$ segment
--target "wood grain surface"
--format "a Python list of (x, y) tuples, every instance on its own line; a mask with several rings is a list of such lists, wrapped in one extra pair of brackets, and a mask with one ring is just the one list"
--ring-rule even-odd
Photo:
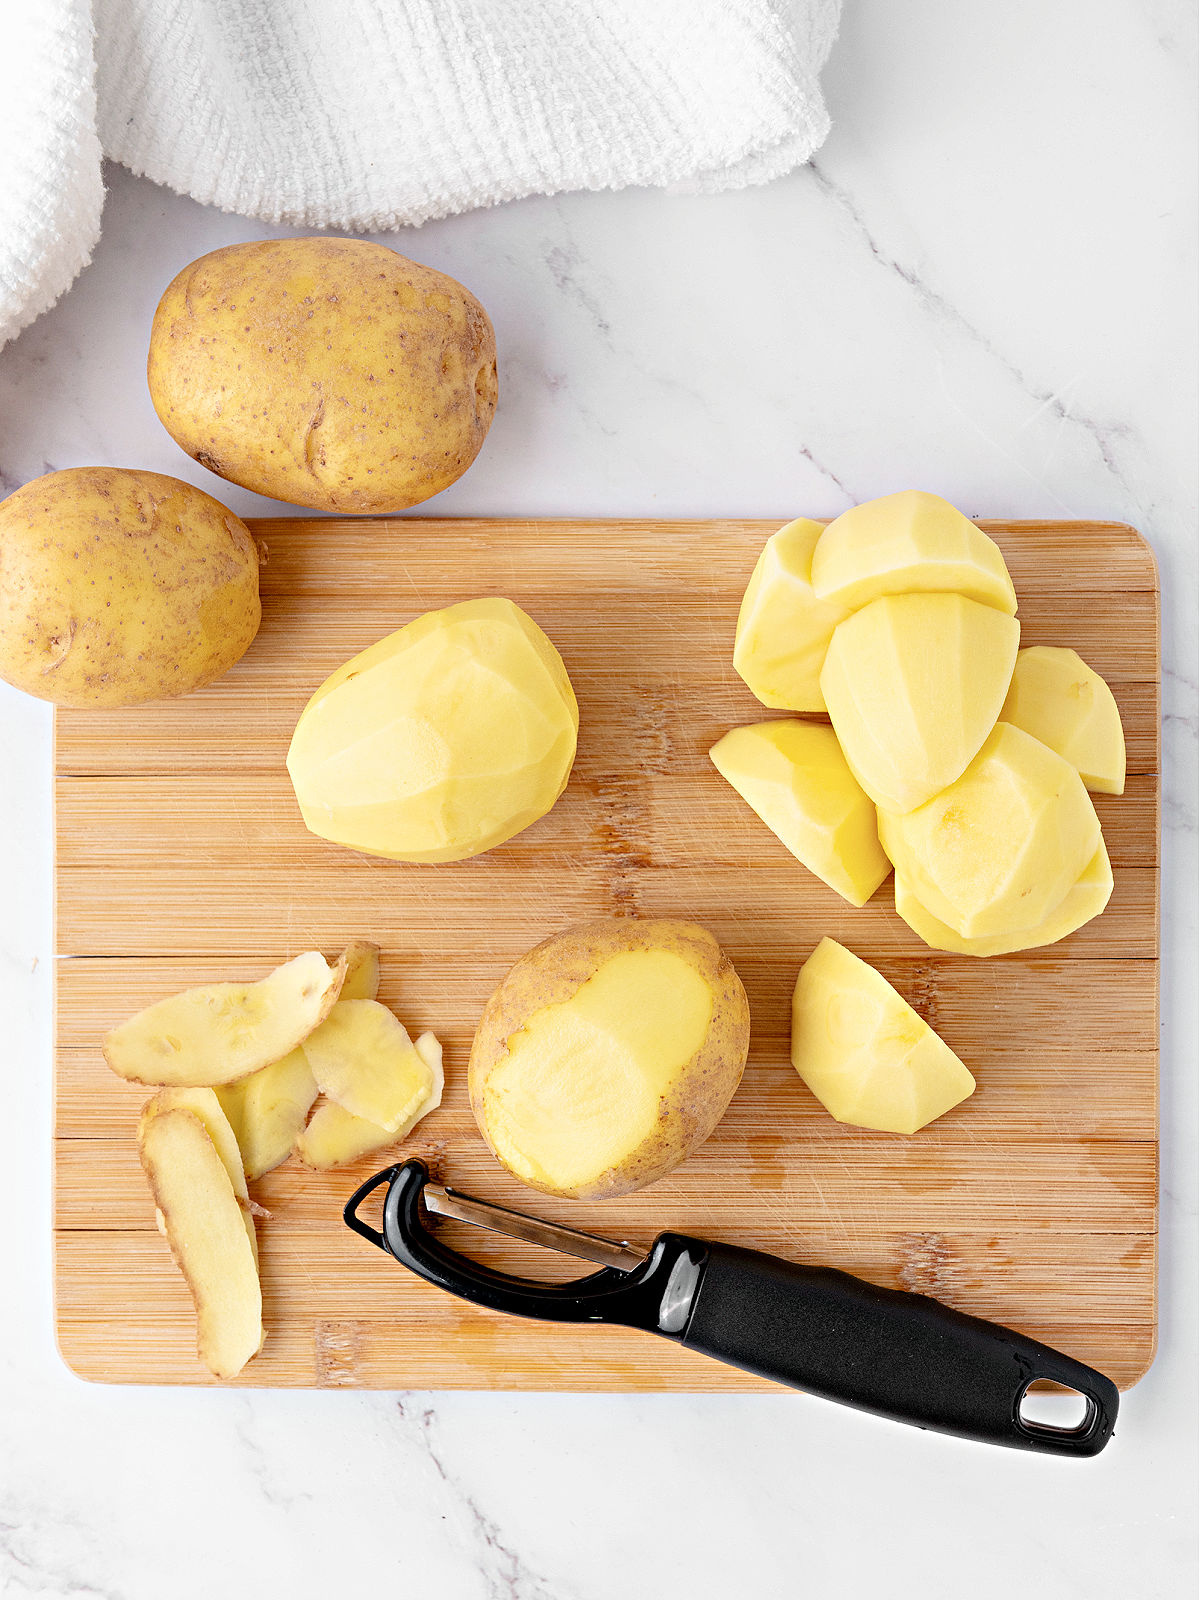
[[(204, 1384), (188, 1294), (158, 1233), (132, 1136), (145, 1092), (109, 1073), (98, 1042), (110, 1026), (159, 997), (195, 983), (258, 975), (298, 952), (372, 937), (385, 947), (381, 994), (413, 1031), (432, 1027), (446, 1044), (446, 1100), (400, 1150), (427, 1157), (448, 1181), (510, 1205), (643, 1244), (668, 1227), (833, 1265), (1014, 1325), (1099, 1367), (1127, 1387), (1150, 1365), (1155, 1336), (1158, 869), (1158, 591), (1153, 556), (1132, 528), (1090, 523), (984, 524), (1003, 547), (1018, 591), (1023, 643), (1070, 644), (1111, 681), (1125, 722), (1131, 776), (1124, 797), (1096, 797), (1117, 881), (1107, 913), (1055, 947), (981, 962), (927, 950), (890, 909), (890, 882), (858, 912), (805, 872), (712, 769), (705, 752), (728, 727), (768, 717), (729, 664), (739, 598), (771, 522), (279, 521), (251, 524), (264, 550), (262, 631), (245, 659), (219, 683), (182, 700), (117, 711), (57, 713), (58, 925), (55, 1230), (58, 1340), (65, 1359), (83, 1377), (109, 1381)], [(465, 1069), (474, 1025), (487, 995), (525, 948), (570, 921), (604, 914), (689, 917), (710, 927), (730, 954), (750, 993), (754, 1030), (747, 1076), (717, 1134), (676, 1173), (620, 1202), (561, 1203), (524, 1189), (499, 1168), (479, 1139), (466, 1102)], [(282, 760), (305, 699), (347, 657), (426, 610), (490, 592), (521, 603), (561, 648), (581, 704), (580, 750), (569, 788), (551, 815), (507, 845), (469, 863), (416, 867), (367, 859), (310, 836), (303, 828)], [(390, 1153), (323, 1175), (290, 1162), (256, 1183), (268, 1343), (240, 1380), (258, 1385), (607, 1390), (771, 1387), (663, 1341), (617, 1329), (549, 1327), (476, 1310), (412, 1278), (343, 1228), (342, 1202)], [(797, 967), (826, 933), (877, 965), (969, 1064), (980, 1086), (972, 1099), (912, 1139), (845, 1129), (826, 1115), (788, 1065), (788, 1005)], [(569, 1276), (577, 1265), (473, 1232), (454, 1239), (503, 1269)]]

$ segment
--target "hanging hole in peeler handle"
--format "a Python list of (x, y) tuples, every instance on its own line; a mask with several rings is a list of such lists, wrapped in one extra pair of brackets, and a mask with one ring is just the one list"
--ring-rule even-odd
[(1098, 1419), (1099, 1408), (1095, 1399), (1078, 1389), (1061, 1383), (1043, 1379), (1035, 1379), (1027, 1384), (1020, 1397), (1017, 1409), (1017, 1423), (1025, 1432), (1035, 1437), (1062, 1438), (1086, 1438), (1093, 1430)]

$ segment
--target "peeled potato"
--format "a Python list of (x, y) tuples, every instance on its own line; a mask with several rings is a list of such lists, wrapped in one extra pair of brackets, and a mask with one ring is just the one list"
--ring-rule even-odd
[(814, 595), (822, 602), (855, 611), (884, 596), (917, 593), (954, 593), (1014, 616), (1018, 607), (1015, 592), (1000, 548), (950, 503), (932, 493), (905, 491), (855, 506), (831, 522), (822, 533), (812, 554), (811, 578)]
[(412, 862), (460, 861), (502, 843), (543, 816), (563, 793), (574, 761), (579, 718), (575, 697), (560, 655), (540, 628), (513, 602), (497, 597), (465, 602), (424, 615), (347, 662), (316, 691), (299, 719), (286, 760), (306, 826), (315, 834), (360, 851)]
[(191, 1292), (198, 1319), (198, 1355), (218, 1378), (234, 1378), (263, 1345), (262, 1300), (255, 1256), (245, 1226), (246, 1219), (224, 1162), (200, 1118), (188, 1109), (163, 1109), (143, 1118), (138, 1135), (139, 1153), (170, 1248)]
[(396, 1136), (396, 1130), (430, 1099), (435, 1083), (427, 1061), (416, 1051), (405, 1028), (389, 1010), (375, 1000), (363, 999), (338, 1002), (325, 1022), (305, 1040), (303, 1049), (320, 1090), (348, 1111)]
[(1007, 936), (1038, 927), (1060, 903), (1097, 852), (1101, 837), (1096, 811), (1075, 768), (1032, 736), (1001, 722), (959, 780), (904, 817), (879, 813), (880, 841), (908, 888), (932, 914), (965, 940)]
[(959, 778), (995, 725), (1009, 687), (1019, 640), (1018, 621), (1001, 611), (955, 594), (901, 594), (873, 601), (835, 628), (820, 678), (830, 718), (852, 773), (880, 809), (901, 815), (924, 803)]
[(1101, 913), (1107, 905), (1113, 891), (1113, 875), (1106, 848), (1102, 838), (1095, 855), (1056, 907), (1035, 927), (1008, 934), (965, 939), (926, 909), (907, 882), (898, 874), (895, 883), (895, 905), (897, 913), (930, 948), (976, 957), (989, 957), (1053, 944), (1069, 935)]
[(1072, 764), (1089, 790), (1119, 795), (1124, 792), (1126, 769), (1126, 751), (1119, 710), (1109, 685), (1071, 649), (1036, 645), (1019, 651), (1009, 692), (1001, 714), (1003, 720), (1026, 731)]
[(307, 1125), (296, 1138), (295, 1151), (299, 1158), (311, 1168), (325, 1169), (352, 1162), (373, 1151), (399, 1142), (409, 1134), (418, 1122), (440, 1105), (444, 1087), (444, 1076), (441, 1045), (432, 1033), (426, 1032), (414, 1041), (414, 1050), (430, 1069), (431, 1081), (428, 1094), (396, 1129), (389, 1130), (354, 1114), (332, 1100), (322, 1100), (315, 1109)]
[(640, 1189), (675, 1167), (713, 1131), (740, 1081), (749, 1048), (749, 1011), (741, 981), (709, 932), (686, 922), (616, 919), (577, 925), (543, 942), (518, 961), (487, 1003), (474, 1040), (468, 1072), (472, 1107), (483, 1136), (501, 1163), (529, 1186), (573, 1199), (614, 1197)]
[(867, 1129), (911, 1135), (974, 1093), (975, 1079), (954, 1053), (878, 972), (835, 941), (824, 938), (801, 969), (793, 995), (791, 1060), (801, 1079), (836, 1120)]
[(812, 872), (854, 906), (864, 906), (892, 868), (879, 842), (875, 807), (854, 778), (831, 728), (786, 718), (730, 731), (709, 752), (713, 764), (787, 847)]
[(168, 286), (154, 315), (147, 371), (151, 399), (161, 421), (178, 444), (206, 468), (257, 493), (329, 512), (389, 514), (421, 502), (452, 484), (474, 461), (492, 421), (498, 394), (493, 326), (477, 299), (452, 278), (360, 238), (311, 237), (260, 241), (221, 248), (192, 262)]
[(100, 466), (55, 471), (23, 486), (0, 505), (0, 677), (38, 698), (73, 707), (116, 707), (185, 694), (217, 678), (239, 660), (256, 636), (260, 620), (257, 548), (246, 526), (219, 502), (190, 484), (152, 472)]
[(293, 959), (256, 983), (213, 983), (159, 1001), (109, 1033), (102, 1044), (106, 1061), (120, 1077), (150, 1085), (213, 1085), (230, 1083), (284, 1058), (327, 1016), (337, 999), (344, 975), (343, 965), (331, 968), (319, 952), (310, 952)]
[(822, 523), (799, 518), (780, 529), (767, 542), (758, 559), (742, 601), (737, 624), (733, 660), (734, 667), (757, 698), (769, 707), (812, 712), (824, 711), (825, 703), (820, 687), (820, 673), (833, 629), (850, 613), (846, 607), (816, 598), (810, 581), (812, 553), (823, 530)]

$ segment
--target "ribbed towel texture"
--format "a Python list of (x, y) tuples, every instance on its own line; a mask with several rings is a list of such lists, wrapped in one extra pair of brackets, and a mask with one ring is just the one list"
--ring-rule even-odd
[(86, 262), (99, 235), (101, 154), (207, 204), (250, 217), (320, 229), (381, 232), (528, 195), (646, 185), (713, 191), (769, 181), (809, 159), (829, 130), (818, 77), (836, 33), (840, 0), (29, 0), (9, 22), (0, 71), (0, 147), (9, 153), (10, 174), (0, 193), (0, 344), (56, 300)]

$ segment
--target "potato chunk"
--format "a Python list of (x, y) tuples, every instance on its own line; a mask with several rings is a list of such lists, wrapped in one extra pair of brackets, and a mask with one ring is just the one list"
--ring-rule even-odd
[(172, 1253), (190, 1288), (198, 1318), (198, 1355), (218, 1378), (234, 1378), (263, 1345), (261, 1292), (255, 1259), (246, 1233), (244, 1217), (226, 1167), (200, 1119), (191, 1111), (180, 1108), (159, 1111), (143, 1119), (139, 1129), (139, 1151)]
[(102, 1050), (109, 1065), (122, 1078), (150, 1085), (209, 1086), (233, 1082), (287, 1056), (328, 1014), (338, 997), (345, 967), (331, 968), (319, 952), (310, 952), (293, 959), (256, 983), (218, 983), (189, 990), (158, 1002), (107, 1034)]
[(1074, 766), (1089, 790), (1119, 795), (1124, 792), (1126, 769), (1126, 751), (1119, 711), (1110, 687), (1073, 649), (1036, 645), (1019, 651), (1009, 692), (1001, 714), (1003, 720), (1031, 734)]
[(1010, 683), (1019, 640), (1018, 621), (999, 610), (955, 594), (906, 594), (875, 600), (835, 629), (822, 673), (822, 686), (832, 724), (855, 778), (882, 810), (902, 814), (919, 806), (960, 777), (995, 724)]
[(429, 1065), (415, 1049), (405, 1028), (386, 1007), (371, 999), (340, 1001), (324, 1024), (305, 1041), (303, 1049), (320, 1090), (344, 1109), (392, 1134), (431, 1096), (435, 1079)]
[(441, 1045), (432, 1033), (426, 1032), (414, 1040), (414, 1049), (430, 1068), (433, 1080), (429, 1095), (398, 1128), (390, 1131), (352, 1113), (332, 1100), (322, 1100), (297, 1138), (295, 1148), (300, 1159), (311, 1168), (324, 1169), (346, 1164), (383, 1147), (400, 1142), (409, 1134), (419, 1121), (440, 1105), (444, 1086)]
[(298, 720), (286, 761), (306, 827), (317, 835), (358, 851), (411, 862), (458, 861), (498, 846), (545, 815), (564, 791), (574, 760), (579, 719), (576, 700), (561, 657), (549, 639), (521, 609), (505, 598), (491, 597), (461, 603), (423, 615), (345, 663), (314, 694)]
[(823, 530), (821, 523), (799, 518), (780, 529), (767, 542), (758, 559), (742, 601), (737, 624), (733, 660), (734, 667), (757, 698), (767, 706), (798, 711), (824, 712), (825, 704), (820, 687), (820, 673), (833, 629), (850, 613), (844, 606), (815, 598), (810, 581), (812, 553)]
[(481, 1131), (500, 1162), (531, 1187), (572, 1198), (614, 1197), (641, 1188), (678, 1165), (715, 1128), (741, 1078), (749, 1043), (749, 1010), (740, 980), (710, 934), (689, 923), (623, 918), (580, 925), (546, 940), (519, 961), (489, 1000), (477, 1031), (469, 1064), (472, 1106)]
[(954, 1053), (878, 972), (835, 941), (824, 938), (800, 970), (793, 996), (791, 1060), (801, 1079), (836, 1120), (867, 1129), (911, 1135), (974, 1093), (975, 1079)]
[(999, 723), (962, 777), (918, 809), (900, 817), (879, 813), (881, 843), (909, 889), (932, 914), (965, 940), (1007, 936), (1039, 926), (1062, 900), (1094, 856), (1100, 843), (1100, 824), (1093, 804), (1075, 768), (1034, 738), (1009, 724)]
[(895, 884), (895, 904), (897, 913), (930, 948), (976, 957), (988, 957), (1054, 944), (1100, 914), (1108, 904), (1113, 888), (1113, 876), (1106, 848), (1102, 839), (1095, 855), (1059, 904), (1035, 927), (1009, 934), (977, 938), (964, 938), (928, 911), (905, 880), (898, 875)]
[(724, 736), (709, 752), (714, 765), (799, 861), (854, 906), (864, 906), (892, 868), (879, 842), (875, 808), (850, 771), (834, 731), (822, 725), (783, 719), (737, 729)]
[(1002, 554), (995, 543), (950, 503), (935, 495), (918, 491), (904, 491), (853, 507), (828, 524), (813, 550), (811, 572), (813, 592), (818, 599), (855, 611), (884, 596), (917, 593), (955, 593), (1013, 616), (1017, 609), (1016, 595)]

